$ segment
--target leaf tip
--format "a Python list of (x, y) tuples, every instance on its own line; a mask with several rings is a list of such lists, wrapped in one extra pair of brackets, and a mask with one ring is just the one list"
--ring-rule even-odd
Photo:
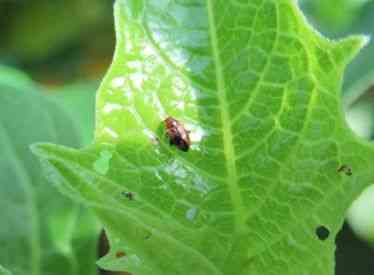
[(41, 148), (42, 143), (36, 143), (29, 145), (30, 152), (31, 151), (35, 156), (40, 157), (41, 153), (40, 146)]
[(339, 61), (340, 59), (340, 63), (345, 66), (345, 65), (349, 64), (358, 53), (366, 46), (367, 46), (370, 41), (370, 36), (366, 35), (353, 35), (345, 38), (337, 42), (334, 48), (335, 59)]
[(47, 144), (48, 143), (34, 143), (29, 146), (29, 147), (32, 153), (36, 156), (40, 158), (41, 157), (45, 155), (45, 148)]
[(371, 36), (369, 35), (363, 35), (361, 36), (362, 40), (362, 48), (366, 47), (370, 42), (371, 40)]

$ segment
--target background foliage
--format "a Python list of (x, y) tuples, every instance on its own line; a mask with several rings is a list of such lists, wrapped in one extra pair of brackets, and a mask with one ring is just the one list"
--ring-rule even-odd
[[(96, 221), (90, 213), (79, 205), (60, 195), (55, 187), (47, 183), (42, 175), (39, 163), (31, 153), (29, 149), (30, 144), (43, 140), (65, 144), (76, 148), (82, 145), (82, 138), (64, 109), (51, 98), (45, 97), (41, 92), (42, 88), (35, 84), (23, 74), (0, 66), (0, 101), (2, 105), (0, 109), (0, 145), (2, 156), (0, 163), (1, 170), (0, 179), (1, 184), (0, 203), (2, 224), (0, 232), (0, 240), (1, 248), (0, 255), (1, 263), (15, 274), (81, 274), (83, 269), (85, 274), (95, 274), (96, 269), (93, 263), (96, 259), (95, 246), (97, 230)], [(85, 252), (81, 254), (83, 247)]]

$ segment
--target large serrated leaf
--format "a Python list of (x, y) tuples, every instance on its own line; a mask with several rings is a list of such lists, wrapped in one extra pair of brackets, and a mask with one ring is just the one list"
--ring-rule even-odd
[[(345, 211), (353, 200), (374, 178), (369, 165), (374, 159), (373, 146), (357, 139), (348, 128), (342, 114), (339, 96), (343, 71), (346, 65), (365, 43), (363, 37), (352, 37), (336, 42), (325, 39), (309, 26), (293, 0), (224, 1), (187, 1), (117, 0), (115, 7), (117, 45), (113, 63), (100, 88), (97, 100), (97, 120), (95, 145), (80, 151), (49, 144), (35, 145), (34, 151), (43, 161), (50, 179), (58, 183), (67, 194), (85, 200), (105, 222), (110, 235), (112, 252), (99, 263), (107, 268), (127, 271), (137, 275), (160, 274), (218, 274), (280, 274), (285, 275), (334, 274), (334, 238), (342, 223)], [(163, 121), (168, 115), (176, 118), (189, 130), (192, 144), (187, 153), (169, 145)]]

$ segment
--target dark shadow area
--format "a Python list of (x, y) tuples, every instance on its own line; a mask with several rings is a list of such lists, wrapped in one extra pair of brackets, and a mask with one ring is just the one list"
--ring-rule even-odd
[(337, 236), (336, 241), (337, 248), (336, 253), (336, 275), (374, 275), (374, 248), (369, 246), (367, 243), (357, 238), (351, 228), (345, 223), (342, 229)]

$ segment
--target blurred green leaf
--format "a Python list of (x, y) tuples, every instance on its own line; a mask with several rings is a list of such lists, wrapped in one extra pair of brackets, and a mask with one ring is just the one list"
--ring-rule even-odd
[[(309, 27), (293, 0), (265, 1), (132, 1), (118, 0), (115, 7), (117, 46), (113, 63), (99, 90), (96, 107), (97, 117), (95, 145), (80, 151), (50, 144), (37, 144), (32, 149), (42, 160), (50, 180), (59, 184), (66, 193), (86, 201), (107, 225), (112, 251), (99, 263), (107, 268), (127, 271), (137, 275), (160, 274), (164, 275), (187, 274), (203, 275), (278, 274), (296, 275), (305, 274), (332, 274), (334, 270), (335, 237), (344, 219), (344, 214), (352, 201), (374, 178), (371, 168), (374, 158), (374, 148), (356, 137), (349, 131), (341, 111), (339, 91), (345, 66), (366, 42), (362, 37), (351, 37), (338, 42), (327, 40)], [(190, 132), (192, 145), (187, 153), (170, 146), (165, 134), (164, 118), (172, 116), (180, 120)], [(352, 176), (342, 168), (346, 164), (354, 171)], [(321, 230), (326, 234), (325, 238), (318, 235)]]
[(355, 232), (361, 239), (365, 240), (374, 245), (374, 217), (373, 213), (374, 205), (374, 184), (366, 189), (360, 197), (353, 203), (348, 212), (347, 217), (349, 223)]
[(310, 13), (313, 13), (315, 19), (321, 24), (327, 27), (331, 30), (335, 31), (344, 29), (351, 25), (354, 21), (359, 15), (365, 5), (373, 0), (336, 0), (332, 1), (318, 0), (301, 0), (302, 4), (309, 6)]
[(58, 103), (63, 105), (65, 110), (74, 118), (74, 126), (79, 134), (84, 145), (88, 145), (92, 143), (94, 134), (95, 112), (95, 101), (96, 91), (98, 87), (98, 83), (93, 82), (91, 83), (79, 83), (66, 86), (52, 91), (53, 97)]
[[(368, 140), (372, 140), (374, 137), (374, 72), (371, 72), (352, 85), (347, 91), (344, 96), (343, 101), (346, 111), (346, 117), (349, 124), (356, 134)], [(365, 191), (353, 204), (348, 212), (347, 218), (349, 223), (357, 235), (361, 238), (374, 244), (374, 217), (373, 213), (374, 205), (374, 186), (370, 186)]]
[(0, 275), (11, 275), (13, 274), (1, 266), (0, 267)]
[(362, 103), (368, 102), (372, 103), (372, 97), (374, 86), (374, 70), (371, 72), (369, 72), (363, 75), (357, 80), (349, 85), (344, 94), (343, 99), (343, 106), (346, 112), (356, 108)]
[(345, 75), (345, 79), (344, 83), (345, 91), (355, 83), (362, 81), (363, 76), (367, 76), (370, 72), (374, 72), (374, 42), (372, 38), (374, 37), (374, 1), (370, 1), (362, 10), (357, 21), (344, 31), (344, 34), (359, 33), (364, 33), (371, 38), (370, 42), (360, 53), (357, 57), (348, 68), (347, 72)]
[[(40, 88), (27, 79), (23, 74), (7, 68), (0, 68), (0, 149), (2, 153), (0, 160), (0, 203), (1, 215), (0, 238), (0, 263), (4, 265), (16, 275), (28, 274), (33, 275), (51, 274), (58, 275), (79, 275), (82, 269), (80, 261), (86, 258), (84, 262), (92, 264), (84, 266), (85, 274), (95, 274), (96, 270), (94, 263), (96, 258), (95, 239), (97, 232), (97, 225), (87, 229), (80, 224), (80, 220), (92, 220), (91, 224), (95, 224), (93, 217), (86, 211), (82, 212), (79, 205), (58, 193), (56, 188), (43, 179), (40, 166), (29, 150), (29, 144), (40, 141), (53, 142), (77, 148), (81, 145), (79, 136), (73, 126), (72, 120), (60, 106), (39, 92)], [(84, 254), (78, 255), (77, 248), (82, 249), (79, 245), (84, 245), (86, 250)], [(77, 241), (76, 235), (83, 237)]]
[(374, 138), (374, 73), (370, 73), (370, 74), (362, 79), (356, 84), (349, 88), (343, 98), (343, 102), (345, 109), (347, 122), (357, 135), (369, 140)]
[(5, 85), (16, 87), (22, 89), (26, 89), (26, 90), (33, 86), (34, 86), (34, 84), (30, 78), (25, 74), (13, 68), (6, 66), (0, 64), (0, 70), (1, 74), (0, 76), (1, 82), (3, 85), (7, 84)]

